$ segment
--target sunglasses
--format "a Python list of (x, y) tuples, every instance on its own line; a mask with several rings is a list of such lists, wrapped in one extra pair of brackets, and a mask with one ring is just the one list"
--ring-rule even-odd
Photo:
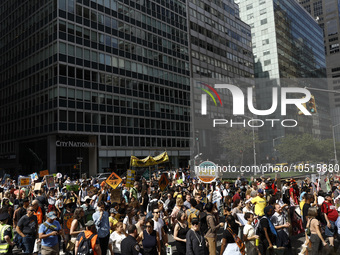
[(27, 210), (29, 211), (36, 212), (35, 210)]
[(157, 211), (159, 212), (153, 212), (159, 214), (161, 212)]
[(192, 225), (199, 225), (199, 223), (192, 223)]
[(146, 228), (152, 228), (152, 226), (150, 225), (145, 225)]

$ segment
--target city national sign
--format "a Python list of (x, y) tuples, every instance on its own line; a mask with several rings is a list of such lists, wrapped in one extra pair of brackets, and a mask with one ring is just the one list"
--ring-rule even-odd
[(91, 147), (96, 147), (96, 144), (94, 143), (88, 142), (84, 142), (68, 141), (63, 141), (57, 140), (56, 142), (56, 146), (59, 147), (80, 147), (84, 148)]

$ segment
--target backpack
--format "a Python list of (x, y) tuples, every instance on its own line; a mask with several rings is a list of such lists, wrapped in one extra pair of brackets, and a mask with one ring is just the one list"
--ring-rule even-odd
[(228, 227), (227, 230), (228, 230), (230, 234), (232, 234), (233, 237), (235, 242), (239, 248), (240, 249), (240, 253), (243, 255), (247, 254), (245, 252), (245, 245), (241, 239), (232, 231), (230, 227)]
[[(322, 205), (321, 207), (320, 205), (320, 207), (318, 207), (317, 212), (318, 214), (316, 218), (324, 225), (328, 224), (327, 223), (326, 218), (325, 220), (324, 214), (321, 210)], [(328, 211), (328, 204), (326, 203), (322, 203), (326, 205), (327, 213)]]
[(93, 255), (94, 253), (91, 244), (91, 240), (95, 235), (96, 234), (92, 234), (89, 238), (85, 238), (85, 234), (83, 232), (82, 235), (83, 235), (80, 243), (78, 247), (78, 250), (77, 255)]
[(204, 236), (208, 231), (209, 227), (208, 228), (207, 217), (207, 213), (204, 212), (200, 214), (200, 218), (199, 220), (201, 224), (201, 228), (200, 229)]

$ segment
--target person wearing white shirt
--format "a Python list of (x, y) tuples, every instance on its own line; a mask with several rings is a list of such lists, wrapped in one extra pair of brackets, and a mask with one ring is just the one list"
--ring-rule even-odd
[(122, 222), (118, 222), (116, 225), (116, 230), (110, 235), (109, 246), (109, 247), (111, 254), (117, 255), (121, 254), (121, 244), (122, 240), (126, 238), (126, 234), (124, 233), (123, 224)]

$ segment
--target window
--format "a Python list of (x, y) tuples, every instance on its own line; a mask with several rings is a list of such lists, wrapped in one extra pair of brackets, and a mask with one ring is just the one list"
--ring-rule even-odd
[(247, 15), (247, 20), (253, 19), (254, 18), (254, 14), (252, 13)]
[(246, 10), (249, 10), (253, 8), (253, 6), (254, 5), (250, 4), (246, 6)]
[(264, 19), (260, 21), (261, 26), (262, 25), (267, 24), (267, 19)]
[(269, 44), (269, 39), (264, 39), (266, 40), (262, 40), (262, 45), (266, 45)]
[(262, 9), (260, 11), (260, 15), (266, 14), (266, 8)]
[(264, 66), (267, 66), (271, 64), (271, 60), (265, 60), (264, 62)]
[(270, 54), (270, 50), (267, 50), (263, 52), (263, 56), (269, 55)]
[(261, 31), (261, 35), (265, 35), (268, 34), (268, 29), (265, 29)]

